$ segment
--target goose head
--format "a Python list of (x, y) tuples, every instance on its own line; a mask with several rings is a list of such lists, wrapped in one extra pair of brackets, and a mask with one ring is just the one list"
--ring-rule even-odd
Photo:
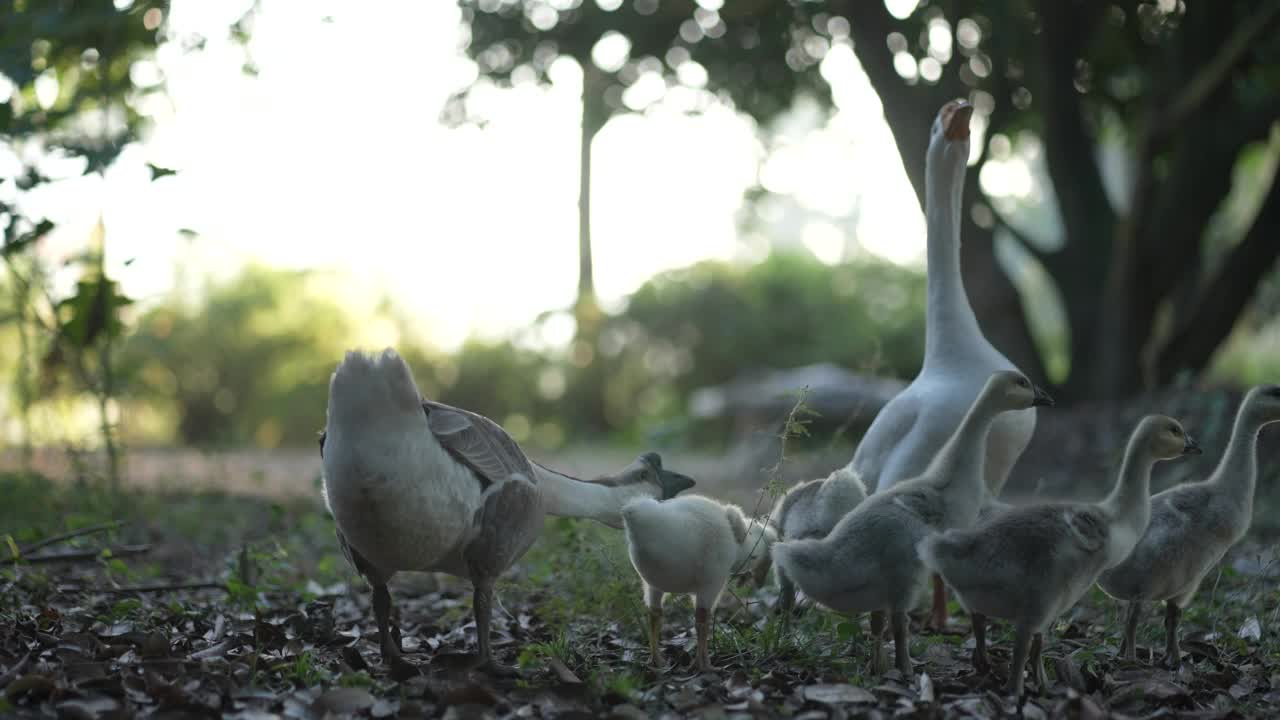
[(1149, 457), (1159, 460), (1176, 458), (1182, 455), (1201, 454), (1202, 450), (1196, 441), (1188, 434), (1177, 420), (1163, 415), (1147, 415), (1140, 423), (1134, 434), (1134, 439)]
[(1247, 408), (1251, 417), (1259, 426), (1280, 421), (1280, 385), (1261, 385), (1253, 388), (1248, 392), (1243, 402), (1243, 407)]
[(665, 469), (660, 455), (655, 452), (646, 452), (617, 474), (610, 478), (608, 484), (620, 487), (630, 486), (637, 490), (640, 495), (649, 496), (659, 500), (671, 499), (683, 491), (691, 488), (696, 484), (693, 479), (680, 473)]
[(991, 375), (983, 389), (981, 395), (991, 408), (998, 411), (1020, 410), (1040, 406), (1053, 406), (1053, 400), (1045, 391), (1032, 383), (1022, 374), (1016, 371), (999, 371)]
[(944, 104), (938, 113), (932, 125), (927, 161), (930, 166), (960, 170), (967, 165), (970, 148), (970, 130), (969, 125), (974, 108), (967, 100), (955, 99)]

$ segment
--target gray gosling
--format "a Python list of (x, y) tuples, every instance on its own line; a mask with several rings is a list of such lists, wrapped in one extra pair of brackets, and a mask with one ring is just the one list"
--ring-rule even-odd
[(956, 529), (924, 538), (919, 544), (919, 554), (924, 564), (943, 577), (972, 616), (976, 645), (972, 661), (980, 671), (989, 668), (985, 647), (985, 617), (990, 616), (1008, 619), (1015, 625), (1015, 643), (1008, 690), (1017, 698), (1022, 698), (1024, 669), (1030, 652), (1035, 678), (1041, 688), (1047, 684), (1040, 656), (1044, 631), (1085, 593), (1104, 569), (1117, 565), (1128, 556), (1147, 527), (1150, 511), (1148, 496), (1151, 470), (1157, 461), (1200, 451), (1176, 420), (1158, 414), (1144, 417), (1129, 439), (1117, 482), (1110, 494), (1100, 503), (1058, 502), (1021, 506), (997, 515), (971, 529)]
[(1257, 439), (1262, 426), (1280, 421), (1280, 385), (1254, 387), (1244, 398), (1238, 410), (1229, 444), (1216, 469), (1206, 481), (1180, 485), (1151, 497), (1151, 522), (1128, 559), (1102, 574), (1097, 583), (1108, 595), (1128, 603), (1126, 623), (1121, 651), (1125, 659), (1136, 660), (1135, 633), (1143, 602), (1165, 602), (1166, 653), (1163, 664), (1175, 670), (1181, 663), (1178, 628), (1181, 610), (1189, 604), (1205, 576), (1217, 565), (1229, 548), (1241, 540), (1250, 528), (1257, 475)]
[(872, 652), (871, 671), (878, 674), (887, 669), (880, 641), (887, 613), (891, 619), (898, 668), (906, 678), (914, 675), (907, 646), (907, 612), (918, 604), (927, 581), (927, 572), (916, 553), (916, 544), (928, 534), (955, 527), (965, 527), (975, 522), (987, 495), (984, 472), (987, 438), (992, 424), (1003, 413), (1051, 404), (1049, 397), (1016, 371), (999, 371), (990, 376), (959, 425), (923, 474), (874, 494), (848, 514), (823, 539), (787, 540), (773, 546), (774, 563), (808, 596), (835, 611), (846, 614), (871, 611)]
[[(820, 478), (797, 484), (778, 500), (770, 515), (770, 522), (777, 528), (779, 539), (789, 540), (822, 538), (827, 536), (839, 521), (866, 498), (865, 486), (857, 473), (847, 467), (833, 471), (827, 478)], [(794, 584), (780, 567), (775, 570), (779, 588), (778, 610), (788, 612), (794, 608), (796, 591)]]
[(645, 599), (650, 611), (649, 635), (652, 665), (658, 668), (663, 666), (660, 649), (662, 603), (665, 593), (692, 594), (695, 605), (695, 623), (697, 642), (696, 661), (699, 671), (713, 670), (708, 654), (710, 618), (728, 581), (734, 574), (750, 572), (760, 578), (768, 573), (770, 558), (769, 549), (776, 538), (774, 530), (763, 523), (747, 519), (739, 507), (723, 504), (704, 496), (688, 495), (661, 502), (648, 498), (633, 500), (622, 507), (622, 516), (631, 562), (644, 583)]

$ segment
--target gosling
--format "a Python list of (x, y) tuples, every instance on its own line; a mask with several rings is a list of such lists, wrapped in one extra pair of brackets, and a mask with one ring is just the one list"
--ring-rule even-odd
[[(777, 528), (779, 539), (792, 540), (825, 538), (844, 516), (866, 499), (865, 486), (856, 472), (846, 467), (834, 471), (826, 478), (820, 478), (797, 484), (778, 500), (770, 515), (770, 522)], [(794, 608), (796, 591), (794, 583), (779, 566), (775, 571), (779, 588), (778, 609), (782, 612), (789, 612)]]
[(1008, 690), (1020, 701), (1023, 689), (1023, 673), (1030, 652), (1036, 680), (1041, 689), (1048, 684), (1040, 657), (1044, 632), (1058, 616), (1074, 605), (1105, 569), (1116, 566), (1128, 556), (1147, 527), (1150, 511), (1148, 495), (1151, 470), (1157, 461), (1199, 452), (1199, 448), (1176, 420), (1153, 414), (1143, 419), (1130, 437), (1115, 488), (1101, 503), (1056, 502), (1015, 507), (970, 529), (956, 529), (924, 538), (917, 547), (923, 563), (941, 576), (971, 614), (976, 644), (972, 662), (981, 671), (988, 667), (985, 648), (985, 617), (992, 616), (1008, 619), (1015, 625), (1015, 643)]
[(1206, 575), (1215, 567), (1229, 549), (1245, 536), (1251, 523), (1257, 474), (1257, 438), (1263, 426), (1280, 421), (1280, 385), (1253, 387), (1239, 407), (1228, 446), (1216, 469), (1205, 482), (1182, 484), (1151, 497), (1151, 521), (1134, 550), (1125, 561), (1102, 574), (1097, 583), (1110, 596), (1128, 603), (1125, 629), (1121, 652), (1126, 660), (1136, 660), (1135, 630), (1144, 602), (1165, 602), (1166, 651), (1164, 665), (1175, 670), (1182, 662), (1177, 629), (1182, 609), (1189, 604)]
[(642, 580), (650, 618), (649, 637), (652, 663), (655, 668), (663, 667), (660, 649), (662, 602), (666, 593), (692, 594), (695, 604), (696, 662), (700, 672), (713, 670), (708, 653), (710, 619), (729, 580), (735, 574), (750, 572), (760, 578), (768, 573), (771, 548), (776, 538), (775, 530), (762, 523), (748, 519), (738, 506), (722, 504), (704, 496), (690, 495), (659, 502), (646, 497), (623, 505), (622, 516), (631, 562)]

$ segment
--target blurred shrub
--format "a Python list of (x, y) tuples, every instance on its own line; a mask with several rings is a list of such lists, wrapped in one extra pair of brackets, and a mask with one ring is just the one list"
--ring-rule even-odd
[(884, 261), (866, 258), (832, 267), (806, 254), (775, 253), (763, 262), (748, 266), (712, 261), (658, 275), (635, 292), (623, 313), (611, 319), (602, 337), (600, 355), (615, 367), (609, 377), (619, 404), (610, 420), (621, 421), (681, 414), (688, 394), (695, 388), (727, 382), (744, 371), (788, 368), (819, 362), (830, 362), (865, 372), (908, 378), (917, 372), (923, 359), (925, 274)]
[(142, 315), (120, 354), (130, 440), (176, 442), (197, 446), (248, 445), (266, 447), (311, 445), (323, 424), (329, 374), (347, 348), (395, 345), (410, 363), (423, 394), (491, 416), (522, 442), (553, 449), (586, 427), (585, 386), (602, 369), (608, 427), (623, 435), (684, 414), (687, 393), (701, 386), (726, 382), (743, 371), (829, 361), (868, 371), (909, 377), (917, 371), (923, 353), (923, 274), (870, 259), (832, 267), (806, 256), (778, 254), (752, 267), (710, 261), (657, 276), (639, 289), (622, 312), (605, 319), (598, 348), (562, 347), (543, 339), (550, 324), (572, 322), (570, 312), (551, 312), (503, 342), (471, 340), (449, 356), (416, 341), (409, 321), (384, 302), (369, 315), (340, 300), (338, 279), (321, 274), (250, 267), (230, 281), (209, 286), (194, 301), (176, 293)]

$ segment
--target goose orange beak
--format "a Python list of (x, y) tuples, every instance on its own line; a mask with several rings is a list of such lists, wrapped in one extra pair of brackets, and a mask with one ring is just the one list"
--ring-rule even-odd
[(968, 139), (970, 135), (969, 123), (973, 112), (973, 106), (964, 100), (954, 100), (947, 104), (940, 112), (946, 138), (953, 141), (957, 140)]

